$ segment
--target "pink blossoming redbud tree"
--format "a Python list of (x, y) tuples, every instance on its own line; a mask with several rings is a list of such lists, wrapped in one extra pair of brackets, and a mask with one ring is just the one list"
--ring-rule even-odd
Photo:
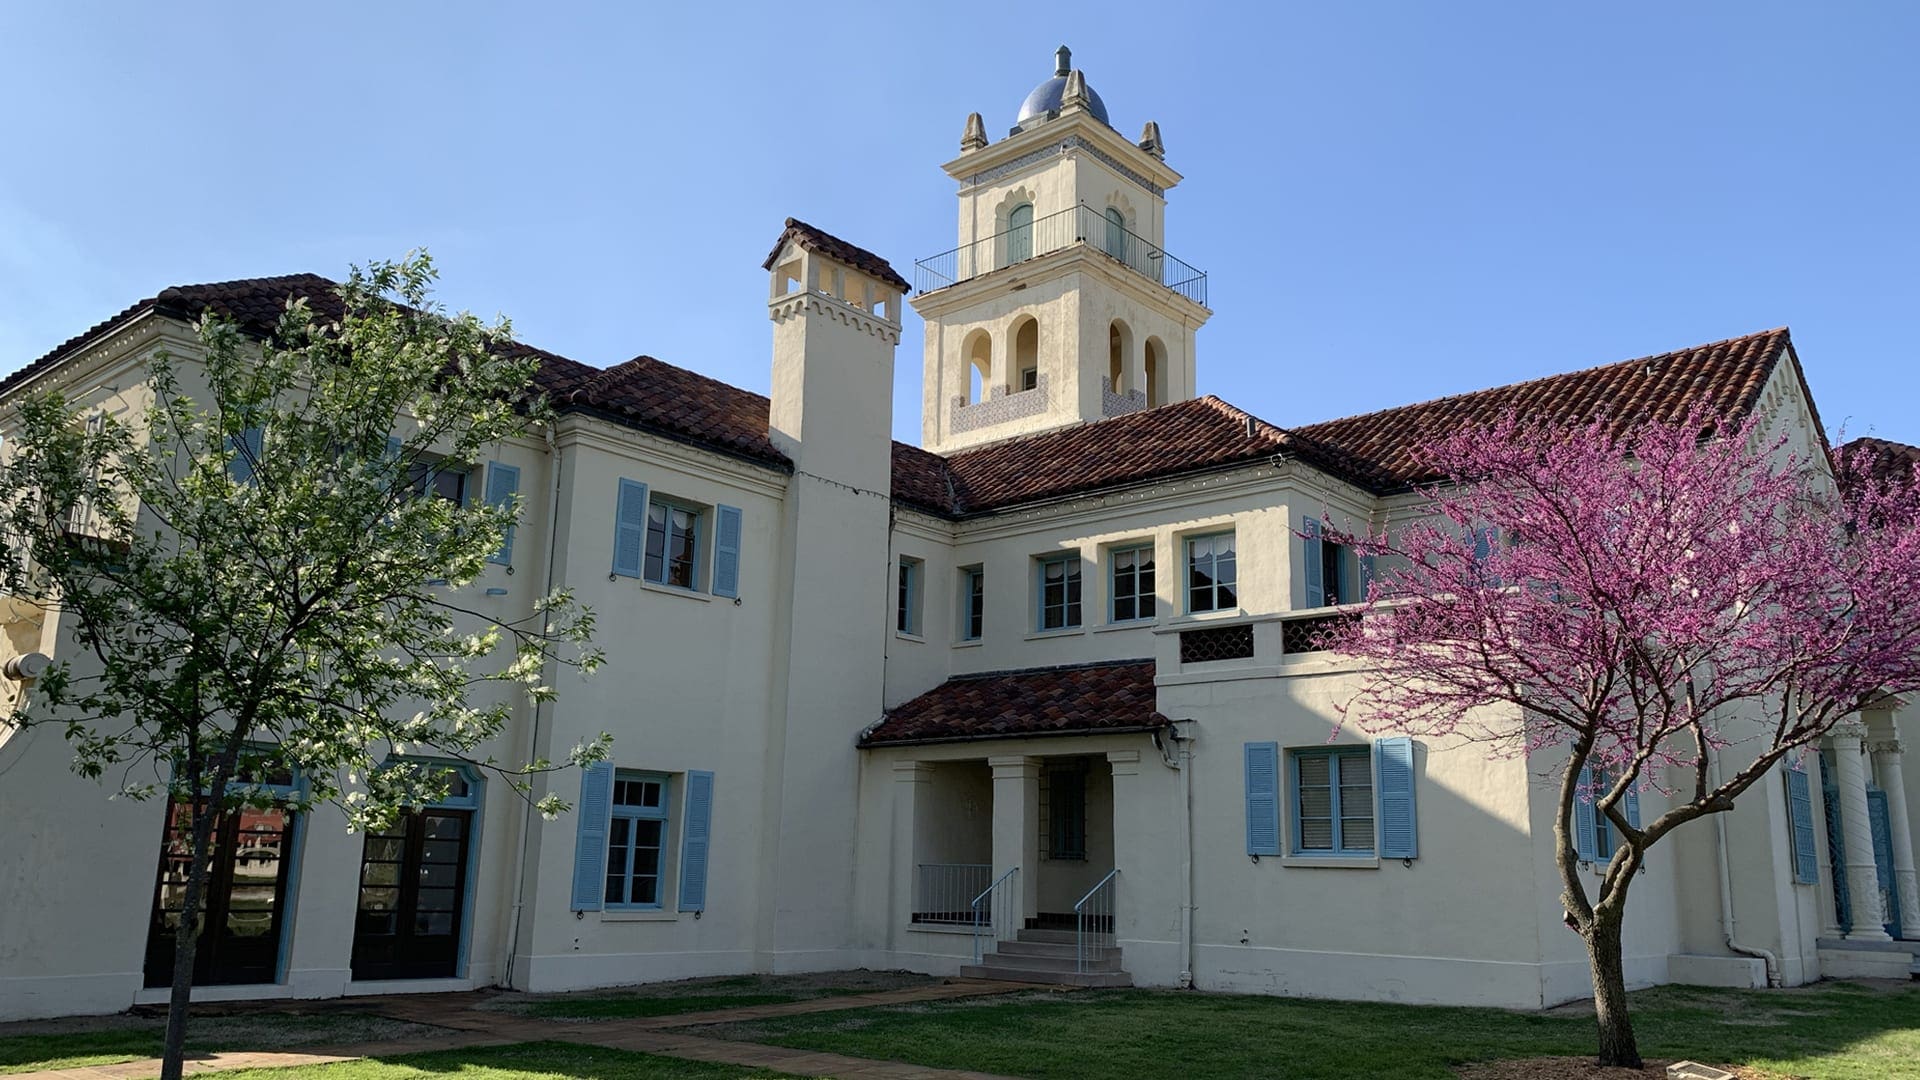
[[(1595, 994), (1601, 1064), (1640, 1066), (1622, 975), (1622, 930), (1629, 889), (1650, 848), (1689, 822), (1726, 811), (1767, 773), (1863, 708), (1920, 688), (1920, 501), (1910, 470), (1876, 469), (1865, 452), (1799, 454), (1754, 418), (1726, 420), (1699, 410), (1677, 422), (1535, 424), (1510, 417), (1488, 428), (1449, 435), (1426, 448), (1434, 483), (1406, 527), (1340, 537), (1374, 560), (1375, 576), (1360, 617), (1335, 632), (1328, 645), (1355, 658), (1366, 673), (1346, 712), (1359, 725), (1526, 755), (1557, 770), (1556, 857), (1569, 922), (1587, 944)], [(1574, 820), (1583, 793), (1618, 838), (1594, 896), (1579, 873)], [(1662, 791), (1665, 809), (1636, 826), (1625, 811), (1629, 792)], [(1581, 789), (1583, 769), (1610, 779), (1590, 793)]]

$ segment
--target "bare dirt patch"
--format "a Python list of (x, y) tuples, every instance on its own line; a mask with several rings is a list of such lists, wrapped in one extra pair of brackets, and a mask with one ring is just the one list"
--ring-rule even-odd
[[(1601, 1067), (1590, 1058), (1556, 1056), (1478, 1063), (1457, 1067), (1455, 1071), (1464, 1080), (1665, 1080), (1668, 1060), (1647, 1059), (1643, 1069)], [(1784, 1080), (1780, 1075), (1734, 1066), (1716, 1065), (1744, 1080)]]

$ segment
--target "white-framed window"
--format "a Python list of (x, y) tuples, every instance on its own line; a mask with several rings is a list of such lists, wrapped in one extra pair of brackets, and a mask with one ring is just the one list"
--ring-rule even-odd
[(1082, 592), (1081, 559), (1077, 553), (1041, 557), (1036, 560), (1036, 628), (1041, 631), (1075, 628), (1082, 626)]
[(700, 589), (701, 550), (704, 528), (704, 512), (701, 508), (656, 495), (648, 501), (643, 579), (651, 583), (692, 590)]
[(1120, 545), (1109, 549), (1109, 621), (1117, 623), (1154, 618), (1157, 613), (1155, 551), (1153, 543)]
[(1189, 613), (1198, 613), (1237, 609), (1237, 565), (1235, 532), (1225, 531), (1186, 538), (1185, 542), (1187, 577), (1187, 609)]
[(608, 824), (608, 847), (604, 904), (607, 909), (658, 909), (664, 906), (666, 873), (665, 854), (670, 833), (668, 828), (671, 802), (669, 778), (663, 774), (617, 771), (614, 777), (611, 815)]
[(960, 617), (959, 636), (962, 641), (977, 641), (982, 638), (984, 629), (984, 572), (982, 566), (972, 566), (960, 569), (959, 586), (959, 605)]
[(896, 629), (903, 634), (920, 635), (922, 631), (922, 601), (924, 566), (923, 560), (901, 555), (898, 560), (897, 579)]
[(1295, 855), (1373, 855), (1375, 851), (1375, 805), (1370, 747), (1296, 748), (1289, 751), (1289, 777), (1291, 784), (1292, 827), (1291, 846)]

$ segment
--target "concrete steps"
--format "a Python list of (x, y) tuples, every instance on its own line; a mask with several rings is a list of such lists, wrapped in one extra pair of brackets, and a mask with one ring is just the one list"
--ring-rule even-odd
[(1132, 985), (1131, 978), (1123, 969), (1120, 949), (1109, 946), (1097, 960), (1089, 961), (1087, 972), (1077, 971), (1075, 934), (1071, 931), (1026, 929), (1019, 931), (1016, 940), (999, 942), (994, 951), (983, 955), (981, 964), (962, 966), (962, 977), (1080, 987), (1124, 987)]

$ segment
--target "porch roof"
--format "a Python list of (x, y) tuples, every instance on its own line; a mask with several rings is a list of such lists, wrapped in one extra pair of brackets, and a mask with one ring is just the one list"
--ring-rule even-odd
[(1071, 735), (1092, 735), (1157, 730), (1171, 722), (1155, 710), (1154, 660), (1130, 659), (1061, 666), (959, 675), (889, 711), (858, 740), (862, 747)]

